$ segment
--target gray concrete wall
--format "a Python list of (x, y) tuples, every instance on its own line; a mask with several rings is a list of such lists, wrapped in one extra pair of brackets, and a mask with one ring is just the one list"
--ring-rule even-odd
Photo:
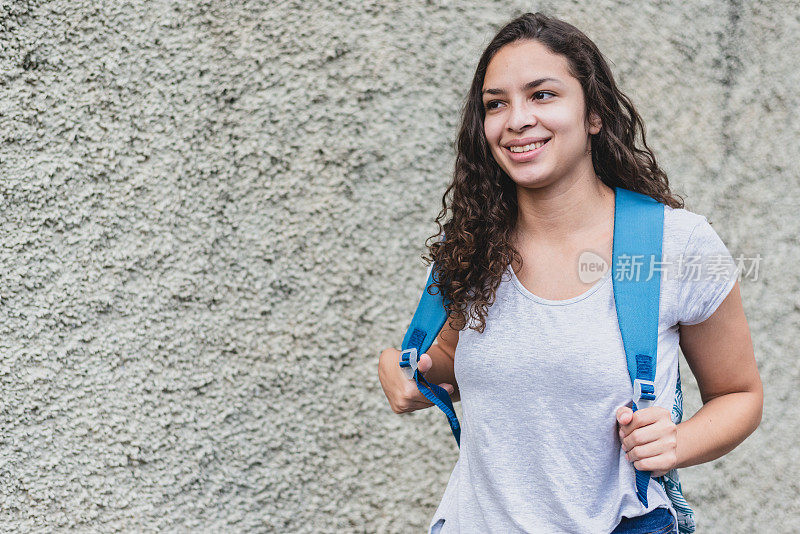
[[(766, 393), (763, 423), (745, 443), (720, 460), (681, 471), (684, 488), (703, 533), (796, 532), (800, 521), (798, 473), (797, 333), (800, 322), (799, 169), (800, 9), (796, 1), (513, 1), (125, 2), (0, 1), (0, 529), (4, 532), (424, 532), (458, 454), (442, 414), (431, 409), (399, 417), (390, 411), (376, 376), (379, 350), (399, 343), (419, 295), (425, 267), (420, 259), (451, 170), (458, 109), (480, 52), (499, 25), (525, 11), (545, 10), (585, 29), (612, 62), (618, 80), (645, 118), (651, 145), (689, 209), (707, 215), (734, 254), (762, 254), (759, 277), (740, 282)], [(700, 406), (696, 385), (684, 367), (688, 415)]]

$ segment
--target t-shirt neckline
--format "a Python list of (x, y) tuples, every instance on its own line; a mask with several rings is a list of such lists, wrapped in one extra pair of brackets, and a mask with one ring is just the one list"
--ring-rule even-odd
[(599, 279), (588, 289), (584, 293), (568, 299), (560, 300), (556, 300), (546, 299), (536, 295), (531, 292), (519, 281), (510, 264), (506, 267), (510, 273), (513, 284), (523, 295), (529, 299), (545, 305), (558, 306), (572, 304), (578, 302), (587, 298), (597, 291), (601, 287), (610, 279), (612, 270), (609, 268), (600, 279)]

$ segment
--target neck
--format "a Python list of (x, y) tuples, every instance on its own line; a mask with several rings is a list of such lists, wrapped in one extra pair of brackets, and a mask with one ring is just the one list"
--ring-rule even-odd
[(538, 243), (558, 245), (597, 231), (608, 223), (609, 213), (613, 209), (614, 197), (614, 190), (605, 184), (592, 172), (573, 179), (565, 179), (540, 188), (531, 188), (517, 187), (518, 211), (516, 233), (518, 237), (525, 236), (521, 241), (533, 240)]

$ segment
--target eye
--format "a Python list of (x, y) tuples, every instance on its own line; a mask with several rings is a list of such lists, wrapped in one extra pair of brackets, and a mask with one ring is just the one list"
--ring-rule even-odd
[[(532, 96), (537, 100), (548, 100), (551, 98), (536, 98), (537, 95), (549, 95), (552, 97), (556, 96), (555, 94), (549, 91), (535, 91)], [(493, 100), (485, 103), (485, 109), (488, 110), (495, 109), (494, 104), (499, 104), (502, 102), (497, 100)]]
[(536, 95), (543, 94), (548, 94), (554, 96), (555, 96), (555, 94), (549, 91), (537, 91), (533, 94), (534, 98)]

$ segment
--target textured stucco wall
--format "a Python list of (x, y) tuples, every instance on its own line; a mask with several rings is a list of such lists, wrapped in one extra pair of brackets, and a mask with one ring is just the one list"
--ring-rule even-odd
[[(420, 259), (452, 167), (458, 109), (480, 52), (497, 27), (518, 13), (540, 9), (572, 21), (595, 39), (647, 123), (648, 140), (689, 209), (707, 215), (732, 252), (762, 255), (758, 279), (740, 282), (766, 393), (763, 423), (744, 444), (718, 461), (682, 470), (682, 481), (703, 533), (796, 532), (800, 525), (798, 466), (797, 340), (800, 321), (799, 166), (800, 8), (796, 1), (469, 1), (171, 2), (0, 1), (0, 532), (424, 532), (458, 455), (441, 412), (431, 410), (400, 416), (391, 413), (377, 379), (376, 357), (385, 346), (398, 345), (419, 296), (425, 266)], [(683, 363), (688, 417), (701, 405), (695, 382)]]

